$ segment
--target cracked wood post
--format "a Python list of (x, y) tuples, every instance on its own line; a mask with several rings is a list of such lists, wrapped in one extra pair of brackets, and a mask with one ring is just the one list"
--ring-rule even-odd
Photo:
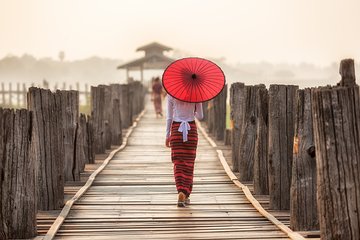
[(123, 141), (122, 136), (121, 116), (120, 107), (120, 103), (119, 99), (114, 99), (113, 102), (113, 109), (111, 119), (112, 137), (112, 144), (117, 145), (121, 145)]
[(74, 179), (74, 181), (79, 181), (81, 180), (80, 176), (82, 171), (84, 171), (86, 163), (90, 161), (86, 158), (88, 158), (87, 131), (86, 122), (86, 118), (85, 114), (80, 114), (76, 130), (75, 152), (75, 159), (76, 159), (73, 171)]
[(225, 131), (226, 127), (226, 109), (227, 105), (226, 101), (227, 97), (227, 86), (226, 84), (218, 96), (213, 99), (214, 103), (213, 107), (214, 109), (214, 134), (217, 140), (224, 140)]
[(36, 217), (37, 211), (36, 205), (35, 182), (35, 165), (34, 158), (30, 158), (30, 142), (32, 131), (32, 126), (31, 113), (27, 110), (23, 109), (19, 110), (7, 109), (0, 108), (0, 239), (31, 239), (37, 235)]
[(231, 143), (232, 149), (232, 169), (235, 173), (239, 171), (239, 146), (242, 126), (245, 107), (245, 85), (239, 82), (231, 84), (230, 92), (230, 96), (231, 112), (230, 114), (233, 127), (232, 132), (232, 139)]
[(268, 147), (269, 182), (270, 208), (276, 210), (290, 210), (290, 191), (292, 167), (294, 130), (295, 123), (296, 101), (296, 91), (299, 86), (283, 85), (270, 85), (269, 94), (269, 149)]
[(360, 239), (360, 139), (360, 109), (359, 88), (355, 81), (354, 62), (350, 59), (346, 59), (341, 63), (340, 73), (343, 74), (341, 82), (338, 87), (325, 87), (314, 89), (312, 93), (313, 107), (312, 105), (313, 114), (314, 136), (316, 149), (317, 167), (317, 171), (319, 216), (321, 239)]
[(35, 163), (36, 187), (36, 194), (38, 209), (46, 211), (51, 210), (61, 209), (64, 203), (64, 149), (63, 122), (61, 106), (61, 96), (48, 90), (31, 87), (28, 93), (28, 108), (32, 113), (32, 124), (31, 151), (30, 157), (34, 159)]
[(257, 89), (266, 89), (265, 85), (258, 85), (254, 86), (245, 86), (244, 103), (243, 107), (244, 107), (241, 127), (242, 125), (239, 143), (239, 181), (253, 181), (254, 173), (254, 162), (255, 146), (256, 136), (257, 128), (256, 130), (257, 120), (257, 113), (256, 108), (257, 96)]
[(95, 157), (94, 134), (93, 122), (92, 117), (88, 115), (87, 117), (86, 128), (86, 133), (87, 139), (86, 137), (87, 150), (87, 154), (86, 152), (87, 158), (87, 162), (85, 163), (94, 164), (95, 162)]
[(265, 86), (256, 89), (256, 117), (257, 115), (256, 130), (255, 148), (254, 159), (254, 193), (258, 195), (269, 195), (268, 168), (268, 158), (267, 154), (268, 148), (268, 92)]
[(96, 87), (91, 86), (91, 115), (93, 131), (94, 141), (94, 150), (96, 154), (101, 154), (105, 153), (106, 148), (105, 141), (105, 121), (104, 117), (105, 99), (105, 88), (100, 86)]
[(110, 116), (110, 123), (112, 135), (112, 142), (111, 140), (112, 145), (121, 145), (122, 143), (122, 133), (121, 112), (120, 102), (121, 96), (121, 85), (119, 84), (112, 84), (110, 85), (111, 89), (111, 93), (112, 109), (112, 113)]
[(69, 91), (59, 90), (55, 93), (61, 96), (61, 106), (62, 123), (64, 147), (64, 171), (65, 181), (75, 181), (79, 180), (79, 163), (76, 158), (76, 132), (78, 124), (79, 114), (79, 92), (71, 90)]
[(121, 84), (121, 96), (120, 103), (121, 111), (121, 115), (122, 129), (126, 129), (126, 128), (130, 127), (131, 123), (132, 123), (131, 106), (131, 100), (130, 96), (129, 85), (127, 84)]
[(111, 87), (107, 85), (100, 85), (98, 86), (104, 88), (105, 93), (104, 100), (103, 116), (104, 120), (105, 128), (104, 134), (104, 138), (105, 148), (107, 149), (111, 149), (112, 136), (110, 118), (111, 118), (112, 104)]
[(313, 136), (312, 111), (311, 89), (307, 88), (306, 90), (297, 90), (297, 105), (294, 140), (292, 173), (290, 215), (290, 225), (293, 230), (301, 231), (319, 230), (317, 205), (316, 200), (316, 167), (315, 148)]

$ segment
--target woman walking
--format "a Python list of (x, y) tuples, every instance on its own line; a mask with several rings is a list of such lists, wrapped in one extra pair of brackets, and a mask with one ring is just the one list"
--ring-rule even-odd
[(174, 165), (174, 174), (176, 186), (178, 193), (178, 207), (185, 207), (185, 205), (190, 203), (189, 197), (192, 191), (194, 166), (196, 156), (196, 152), (198, 140), (197, 128), (194, 120), (195, 117), (200, 120), (203, 118), (203, 114), (202, 103), (191, 103), (183, 102), (168, 95), (167, 102), (167, 115), (166, 138), (166, 146), (171, 148), (171, 158)]
[(185, 58), (176, 61), (170, 64), (165, 71), (162, 78), (163, 85), (168, 94), (167, 105), (166, 139), (165, 144), (167, 147), (171, 147), (171, 157), (173, 164), (175, 182), (178, 193), (178, 198), (177, 207), (184, 207), (190, 203), (190, 196), (193, 186), (193, 180), (194, 166), (198, 141), (198, 137), (197, 128), (195, 122), (195, 117), (199, 120), (203, 118), (203, 111), (202, 102), (210, 100), (219, 94), (225, 85), (225, 78), (221, 69), (214, 63), (208, 60), (200, 58)]

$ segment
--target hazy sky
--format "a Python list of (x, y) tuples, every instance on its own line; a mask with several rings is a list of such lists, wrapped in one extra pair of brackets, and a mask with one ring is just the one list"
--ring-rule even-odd
[(96, 55), (127, 60), (139, 57), (139, 53), (134, 53), (137, 47), (154, 41), (204, 57), (225, 57), (228, 63), (264, 61), (298, 63), (304, 61), (324, 65), (348, 56), (360, 60), (360, 0), (189, 0), (0, 0), (0, 58), (10, 54), (21, 55), (26, 52), (38, 57), (57, 57), (59, 50), (65, 50), (67, 60), (80, 59)]

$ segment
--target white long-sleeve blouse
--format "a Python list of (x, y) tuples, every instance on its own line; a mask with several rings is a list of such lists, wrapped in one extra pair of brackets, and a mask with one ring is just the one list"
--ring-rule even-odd
[(190, 103), (181, 101), (176, 99), (169, 95), (167, 95), (167, 115), (166, 136), (167, 139), (170, 135), (170, 131), (171, 125), (173, 121), (181, 122), (180, 126), (178, 131), (183, 133), (183, 142), (187, 141), (187, 134), (190, 129), (190, 126), (188, 122), (194, 121), (195, 117), (200, 120), (203, 118), (203, 112), (202, 103)]

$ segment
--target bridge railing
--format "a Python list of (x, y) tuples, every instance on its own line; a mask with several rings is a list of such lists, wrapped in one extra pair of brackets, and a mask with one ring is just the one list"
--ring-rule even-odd
[[(359, 88), (355, 82), (354, 60), (342, 60), (340, 67), (340, 72), (342, 79), (338, 86), (301, 89), (292, 85), (270, 85), (269, 90), (263, 85), (248, 86), (242, 83), (233, 83), (230, 88), (231, 126), (232, 170), (237, 173), (239, 180), (247, 183), (252, 182), (254, 187), (254, 195), (269, 195), (270, 202), (269, 207), (274, 210), (290, 210), (290, 225), (293, 230), (298, 231), (320, 230), (322, 239), (359, 239), (360, 205), (360, 142), (360, 111)], [(207, 110), (205, 115), (208, 131), (219, 140), (226, 139), (226, 130), (224, 126), (226, 110), (224, 103), (226, 92), (205, 104)]]
[(85, 165), (94, 163), (96, 153), (103, 153), (113, 145), (122, 145), (122, 130), (130, 126), (134, 117), (143, 110), (145, 92), (143, 86), (139, 83), (135, 82), (128, 85), (122, 85), (114, 84), (109, 86), (101, 85), (92, 88), (91, 115), (79, 114), (79, 92), (59, 90), (53, 93), (49, 90), (32, 87), (27, 92), (28, 109), (17, 110), (0, 108), (0, 239), (27, 239), (36, 236), (36, 215), (39, 210), (45, 211), (61, 209), (64, 204), (64, 183), (72, 181), (80, 181), (80, 174), (84, 171)]

